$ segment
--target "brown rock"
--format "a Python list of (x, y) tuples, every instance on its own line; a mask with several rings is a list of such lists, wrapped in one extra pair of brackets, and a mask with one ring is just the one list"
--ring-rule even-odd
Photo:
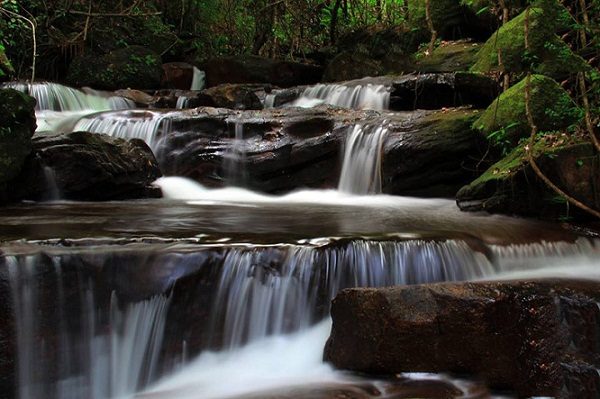
[(597, 305), (600, 284), (593, 282), (561, 281), (540, 281), (536, 282), (493, 282), (440, 284), (378, 289), (351, 289), (342, 291), (335, 299), (332, 306), (333, 329), (325, 351), (325, 358), (340, 368), (369, 373), (392, 374), (409, 371), (469, 373), (482, 378), (493, 387), (514, 390), (521, 396), (546, 396), (588, 398), (595, 397), (600, 387), (600, 377), (594, 371), (599, 364), (600, 346), (596, 338), (600, 333), (600, 312)]
[(161, 88), (171, 89), (189, 90), (191, 86), (194, 72), (191, 64), (180, 62), (173, 62), (162, 64), (163, 73), (161, 79)]

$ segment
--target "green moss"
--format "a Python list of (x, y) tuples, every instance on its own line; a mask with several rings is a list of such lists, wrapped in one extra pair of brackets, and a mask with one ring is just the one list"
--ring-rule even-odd
[(419, 57), (417, 64), (417, 68), (420, 72), (429, 73), (451, 72), (462, 71), (468, 71), (471, 66), (476, 62), (476, 56), (481, 46), (481, 44), (462, 41), (456, 42), (446, 42), (435, 48), (431, 54)]
[[(524, 79), (502, 94), (490, 105), (478, 120), (474, 123), (474, 127), (498, 144), (516, 144), (520, 138), (529, 136), (531, 130), (528, 125), (525, 104), (525, 89), (528, 82)], [(530, 90), (530, 106), (534, 122), (540, 131), (550, 131), (562, 129), (579, 121), (582, 115), (581, 111), (573, 101), (565, 90), (552, 79), (542, 75), (532, 75)]]
[(4, 52), (4, 48), (0, 44), (0, 78), (2, 77), (6, 77), (11, 76), (14, 72), (14, 70), (10, 61), (6, 56)]
[[(571, 51), (569, 47), (556, 36), (556, 32), (565, 25), (563, 14), (567, 11), (548, 0), (543, 2), (544, 7), (533, 7), (523, 12), (498, 29), (484, 45), (477, 55), (477, 61), (471, 70), (484, 73), (509, 71), (515, 73), (530, 71), (547, 75), (558, 79), (587, 68), (585, 62)], [(525, 22), (527, 18), (529, 22), (529, 49), (525, 49)], [(501, 57), (502, 66), (499, 61), (499, 53)]]

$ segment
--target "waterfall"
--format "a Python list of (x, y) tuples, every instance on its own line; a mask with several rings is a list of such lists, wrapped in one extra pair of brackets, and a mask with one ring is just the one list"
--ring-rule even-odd
[(50, 82), (28, 84), (24, 83), (9, 83), (4, 85), (4, 87), (9, 87), (26, 93), (35, 98), (37, 102), (36, 106), (36, 110), (41, 111), (47, 110), (54, 111), (96, 111), (125, 109), (133, 108), (134, 104), (131, 100), (101, 92), (89, 90), (89, 93), (59, 84)]
[(187, 108), (187, 104), (189, 103), (189, 98), (185, 96), (179, 96), (177, 99), (176, 105), (176, 109), (183, 109)]
[(44, 166), (43, 171), (46, 182), (47, 188), (47, 199), (52, 201), (53, 200), (57, 200), (61, 198), (61, 193), (56, 180), (56, 175), (55, 171), (52, 167), (48, 166)]
[(247, 174), (245, 168), (246, 153), (244, 135), (244, 125), (240, 122), (236, 122), (234, 125), (234, 137), (233, 144), (223, 157), (224, 159), (223, 164), (225, 176), (228, 183), (235, 186), (244, 186), (247, 180)]
[(372, 241), (356, 240), (343, 245), (322, 248), (310, 246), (291, 246), (279, 249), (233, 249), (227, 252), (222, 263), (217, 292), (212, 313), (211, 331), (219, 337), (226, 348), (235, 348), (242, 344), (266, 337), (304, 329), (324, 318), (328, 313), (329, 304), (339, 290), (349, 287), (375, 287), (473, 279), (492, 274), (495, 268), (482, 253), (471, 250), (467, 244), (461, 241)]
[(324, 84), (319, 84), (314, 86), (306, 88), (300, 97), (292, 103), (293, 106), (302, 107), (313, 107), (322, 104), (328, 104), (346, 108), (359, 109), (384, 110), (389, 108), (389, 103), (390, 95), (389, 88), (384, 85), (373, 85), (373, 84), (349, 86), (332, 84), (328, 85)]
[[(136, 303), (120, 305), (115, 293), (111, 295), (108, 313), (98, 307), (92, 281), (80, 281), (81, 291), (74, 296), (64, 288), (73, 275), (65, 275), (60, 256), (53, 257), (51, 262), (54, 269), (50, 276), (43, 266), (40, 255), (5, 256), (12, 293), (18, 351), (18, 399), (58, 398), (63, 399), (88, 398), (92, 399), (123, 398), (133, 394), (153, 381), (162, 343), (169, 298), (158, 296)], [(49, 297), (46, 278), (53, 276), (57, 282), (54, 304)], [(80, 309), (78, 321), (67, 317), (66, 309)], [(59, 331), (56, 338), (49, 333), (48, 322)], [(74, 332), (73, 327), (78, 325), (80, 330)]]
[(384, 126), (355, 125), (349, 135), (346, 141), (342, 169), (338, 186), (338, 190), (349, 193), (358, 194), (376, 194), (381, 192), (381, 156), (383, 141), (388, 129)]
[(83, 117), (75, 124), (74, 130), (108, 134), (113, 137), (128, 139), (136, 138), (144, 140), (150, 147), (155, 152), (160, 136), (167, 134), (171, 128), (171, 121), (167, 113), (145, 111), (125, 111), (105, 112)]
[(274, 108), (274, 107), (276, 96), (275, 94), (267, 94), (265, 97), (264, 104), (264, 108), (266, 109), (270, 109)]
[(190, 90), (194, 91), (198, 91), (204, 89), (205, 85), (205, 81), (206, 75), (204, 71), (200, 70), (196, 67), (194, 65), (193, 70), (193, 77), (191, 85)]

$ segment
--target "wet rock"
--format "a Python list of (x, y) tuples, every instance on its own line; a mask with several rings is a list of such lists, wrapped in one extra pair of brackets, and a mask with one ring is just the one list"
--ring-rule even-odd
[(203, 63), (201, 69), (206, 72), (206, 79), (207, 87), (215, 86), (226, 83), (268, 83), (282, 87), (287, 87), (317, 83), (321, 79), (322, 73), (322, 69), (317, 66), (287, 61), (283, 61), (264, 58), (256, 56), (237, 56), (211, 59)]
[(35, 112), (34, 114), (35, 101), (33, 98), (13, 89), (4, 89), (0, 91), (0, 202), (6, 199), (7, 183), (18, 175), (27, 157), (31, 151), (31, 138), (35, 131), (36, 127)]
[(496, 97), (499, 93), (499, 87), (495, 80), (481, 74), (462, 72), (454, 73), (425, 74), (417, 75), (407, 75), (393, 80), (390, 101), (390, 108), (394, 110), (435, 109), (465, 105), (471, 105), (477, 108), (487, 107)]
[(66, 81), (74, 87), (88, 86), (96, 89), (111, 90), (130, 88), (143, 90), (150, 89), (156, 89), (160, 87), (162, 71), (160, 56), (147, 48), (139, 46), (129, 46), (129, 47), (112, 51), (104, 55), (88, 54), (77, 57), (72, 61)]
[(111, 200), (137, 198), (160, 195), (150, 184), (161, 175), (151, 150), (142, 140), (134, 139), (128, 141), (112, 138), (105, 135), (82, 132), (76, 132), (67, 134), (46, 134), (33, 137), (33, 151), (19, 175), (11, 182), (13, 200), (27, 199), (36, 200), (48, 198), (53, 194), (65, 199), (86, 200)]
[(130, 89), (121, 89), (116, 91), (115, 90), (115, 95), (123, 97), (134, 101), (137, 107), (148, 107), (154, 100), (154, 96), (151, 95), (145, 92), (140, 90)]
[(453, 197), (465, 181), (476, 175), (477, 165), (486, 150), (486, 142), (470, 127), (480, 113), (470, 110), (449, 110), (430, 113), (423, 113), (420, 118), (406, 123), (404, 127), (390, 130), (385, 141), (382, 169), (383, 191), (390, 194), (432, 197)]
[(449, 372), (476, 375), (495, 388), (514, 390), (520, 397), (539, 396), (595, 398), (600, 387), (600, 377), (591, 371), (599, 365), (600, 351), (596, 338), (600, 332), (600, 312), (597, 305), (600, 287), (597, 282), (559, 281), (455, 283), (376, 289), (351, 289), (342, 291), (334, 300), (332, 306), (333, 329), (325, 351), (325, 358), (340, 368), (375, 374), (393, 374), (406, 371)]
[(251, 86), (238, 84), (224, 84), (214, 87), (212, 87), (203, 91), (202, 94), (210, 98), (210, 103), (201, 105), (213, 106), (223, 108), (247, 110), (255, 110), (262, 109), (263, 105), (254, 91), (256, 89)]
[(161, 87), (167, 89), (189, 90), (193, 81), (194, 67), (190, 64), (182, 62), (172, 62), (168, 63), (162, 64), (163, 74), (161, 80)]
[(16, 361), (17, 355), (16, 338), (14, 332), (14, 314), (12, 306), (11, 290), (7, 274), (8, 270), (4, 269), (0, 271), (0, 323), (3, 327), (0, 327), (0, 397), (5, 398), (11, 398), (15, 397), (16, 391), (16, 375), (15, 371), (17, 367)]
[[(586, 215), (567, 204), (565, 199), (555, 194), (537, 175), (530, 166), (524, 146), (528, 144), (522, 144), (501, 160), (492, 166), (479, 177), (457, 193), (457, 204), (464, 211), (482, 211), (557, 219), (565, 217), (586, 219)], [(560, 188), (588, 206), (597, 209), (600, 205), (596, 190), (600, 182), (597, 170), (599, 160), (590, 143), (580, 143), (562, 134), (548, 134), (540, 139), (534, 146), (533, 151), (536, 163), (547, 177)]]

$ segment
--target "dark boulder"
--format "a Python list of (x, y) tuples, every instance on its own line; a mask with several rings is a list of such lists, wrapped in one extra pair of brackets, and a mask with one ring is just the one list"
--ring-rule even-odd
[(443, 73), (464, 71), (468, 71), (472, 65), (477, 61), (476, 57), (477, 53), (481, 47), (481, 44), (468, 41), (457, 41), (443, 42), (430, 53), (426, 55), (424, 51), (417, 54), (416, 70), (422, 73)]
[(36, 122), (34, 109), (35, 105), (35, 100), (23, 93), (12, 89), (4, 89), (0, 91), (0, 202), (6, 199), (7, 193), (5, 192), (7, 183), (18, 175), (24, 163), (32, 148), (31, 142), (31, 138), (35, 131), (36, 127)]
[(46, 134), (33, 137), (33, 153), (28, 159), (20, 174), (11, 183), (11, 194), (14, 200), (27, 199), (36, 200), (48, 198), (52, 195), (65, 199), (84, 200), (109, 200), (139, 198), (160, 195), (150, 184), (161, 175), (151, 150), (142, 140), (134, 139), (128, 141), (117, 139), (105, 135), (83, 132), (76, 132), (67, 134)]
[(206, 73), (206, 79), (207, 87), (215, 86), (226, 83), (268, 83), (282, 87), (289, 87), (299, 85), (313, 84), (319, 82), (323, 73), (320, 67), (313, 65), (287, 61), (276, 60), (255, 56), (237, 56), (211, 59), (202, 63), (201, 67)]
[(369, 76), (379, 76), (384, 74), (382, 66), (375, 60), (374, 60), (367, 54), (352, 52), (342, 52), (336, 56), (329, 62), (324, 71), (323, 82), (334, 82), (358, 79)]
[(332, 303), (333, 329), (325, 350), (325, 358), (339, 368), (374, 374), (394, 374), (404, 372), (453, 372), (478, 376), (495, 388), (513, 390), (521, 397), (538, 396), (595, 398), (600, 387), (600, 377), (595, 371), (600, 363), (600, 349), (597, 338), (600, 333), (600, 312), (597, 304), (600, 286), (594, 282), (565, 281), (454, 283), (374, 289), (352, 289), (341, 291)]
[(75, 87), (88, 86), (96, 89), (115, 90), (128, 88), (144, 90), (151, 89), (156, 89), (160, 87), (162, 73), (161, 60), (158, 54), (147, 48), (139, 46), (129, 46), (129, 47), (112, 51), (104, 55), (92, 54), (86, 54), (75, 58), (70, 65), (66, 81)]
[(248, 85), (238, 84), (225, 84), (213, 87), (212, 87), (203, 91), (202, 94), (210, 99), (208, 102), (200, 105), (209, 106), (224, 108), (246, 110), (258, 110), (263, 108), (261, 101), (255, 93), (256, 88)]
[(390, 101), (390, 108), (394, 110), (435, 109), (465, 105), (471, 105), (477, 108), (488, 107), (499, 93), (499, 86), (495, 80), (482, 74), (462, 72), (446, 73), (407, 75), (393, 80)]
[(162, 64), (163, 73), (161, 79), (161, 87), (165, 89), (170, 89), (189, 90), (193, 81), (194, 67), (190, 64), (182, 62), (172, 62), (168, 63)]

